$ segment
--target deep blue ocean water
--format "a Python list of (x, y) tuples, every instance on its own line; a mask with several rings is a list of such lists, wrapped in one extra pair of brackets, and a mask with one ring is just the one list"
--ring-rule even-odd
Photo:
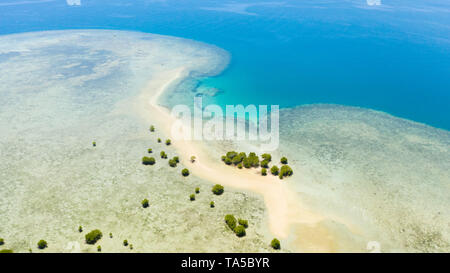
[(377, 109), (394, 115), (450, 130), (450, 2), (441, 0), (389, 1), (368, 0), (371, 5), (365, 0), (317, 1), (288, 0), (284, 1), (266, 1), (146, 0), (127, 1), (113, 0), (80, 0), (80, 5), (71, 5), (78, 0), (32, 0), (26, 1), (0, 0), (0, 34), (7, 34), (32, 31), (89, 28), (131, 30), (183, 37), (217, 45), (231, 53), (232, 59), (229, 67), (221, 75), (203, 80), (202, 85), (219, 88), (222, 92), (214, 99), (220, 104), (278, 104), (283, 107), (315, 103), (332, 103)]

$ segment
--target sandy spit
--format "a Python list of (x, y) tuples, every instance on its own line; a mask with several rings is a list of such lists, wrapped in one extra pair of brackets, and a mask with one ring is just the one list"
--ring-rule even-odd
[[(214, 158), (206, 152), (208, 142), (203, 142), (191, 140), (177, 140), (171, 142), (179, 154), (181, 162), (189, 168), (191, 174), (215, 184), (220, 184), (226, 187), (230, 187), (240, 190), (253, 192), (263, 196), (267, 211), (269, 228), (274, 236), (281, 239), (290, 238), (292, 251), (323, 252), (336, 252), (336, 239), (328, 229), (322, 226), (322, 222), (331, 216), (326, 216), (308, 209), (287, 185), (276, 176), (261, 176), (256, 169), (244, 170), (238, 170), (224, 165), (218, 158)], [(162, 72), (152, 78), (133, 103), (135, 108), (144, 119), (150, 124), (154, 124), (158, 132), (172, 139), (172, 127), (178, 119), (171, 115), (170, 110), (158, 104), (158, 100), (169, 87), (187, 77), (189, 72), (186, 68), (182, 67), (176, 69)], [(191, 163), (190, 159), (194, 155), (196, 159), (195, 163)], [(297, 171), (296, 175), (300, 175)]]

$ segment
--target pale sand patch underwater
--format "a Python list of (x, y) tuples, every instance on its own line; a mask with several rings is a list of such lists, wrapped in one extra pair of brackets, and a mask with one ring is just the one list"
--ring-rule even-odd
[[(378, 242), (383, 252), (450, 252), (450, 132), (410, 121), (394, 117), (385, 113), (361, 108), (332, 105), (311, 105), (282, 110), (280, 115), (281, 125), (281, 142), (280, 153), (288, 157), (295, 171), (301, 172), (301, 176), (295, 175), (289, 184), (307, 204), (326, 214), (339, 215), (359, 228), (361, 236), (352, 236), (340, 224), (326, 220), (325, 225), (365, 249), (368, 242), (373, 241)], [(337, 242), (337, 248), (352, 251), (362, 251), (351, 246)], [(301, 230), (305, 227), (297, 226)]]

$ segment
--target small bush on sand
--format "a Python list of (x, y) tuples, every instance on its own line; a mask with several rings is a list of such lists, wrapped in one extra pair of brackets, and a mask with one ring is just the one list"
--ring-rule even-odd
[(152, 153), (153, 152), (151, 148), (149, 148), (148, 151), (148, 153)]
[(230, 229), (234, 231), (234, 230), (236, 227), (236, 222), (237, 222), (235, 217), (233, 215), (229, 214), (225, 216), (225, 222)]
[(262, 154), (261, 156), (263, 159), (268, 161), (269, 163), (271, 160), (271, 155), (267, 153)]
[(162, 159), (167, 159), (167, 154), (163, 151), (162, 152), (161, 150), (160, 155)]
[(47, 248), (48, 245), (46, 241), (44, 240), (40, 240), (37, 244), (39, 249), (43, 249)]
[(269, 161), (265, 160), (261, 161), (261, 165), (260, 163), (261, 167), (266, 168), (268, 168)]
[(210, 203), (210, 207), (213, 208), (215, 207), (215, 205), (214, 201), (211, 201)]
[(190, 197), (190, 201), (195, 201), (195, 194), (191, 194)]
[(158, 143), (161, 143), (161, 139), (159, 137), (157, 140)]
[(191, 163), (194, 163), (196, 161), (196, 157), (195, 156), (191, 156), (190, 161), (191, 159)]
[(261, 170), (261, 174), (262, 176), (266, 176), (267, 174), (267, 169), (266, 168), (262, 168)]
[(101, 252), (102, 249), (100, 245), (97, 247), (97, 251), (100, 252)]
[(95, 141), (92, 143), (93, 147), (96, 147), (96, 142)]
[(217, 184), (213, 186), (212, 191), (215, 195), (219, 195), (223, 194), (224, 190), (224, 187), (222, 185), (218, 184)]
[(238, 169), (242, 169), (243, 168), (243, 164), (241, 163), (240, 163), (237, 165)]
[(196, 194), (200, 193), (200, 189), (198, 186), (196, 189), (195, 187), (195, 192)]
[(123, 244), (125, 247), (128, 246), (128, 242), (129, 241), (125, 240), (124, 239)]
[(281, 164), (287, 164), (288, 163), (288, 159), (286, 157), (282, 157), (280, 160)]
[(227, 157), (225, 160), (225, 164), (230, 165), (232, 164), (232, 160), (231, 159)]
[(3, 245), (4, 245), (4, 239), (2, 238), (0, 238), (0, 246)]
[(78, 230), (80, 233), (84, 231), (83, 230), (82, 226), (79, 226)]
[(13, 253), (13, 250), (9, 249), (2, 249), (4, 250), (0, 250), (0, 253)]
[(253, 153), (249, 153), (248, 159), (250, 160), (251, 167), (259, 167), (260, 164), (259, 159), (259, 158), (255, 153), (251, 152)]
[(185, 168), (185, 170), (184, 168), (181, 172), (182, 176), (186, 177), (189, 176), (189, 170)]
[(237, 165), (241, 163), (247, 156), (244, 152), (242, 152), (238, 154), (233, 157), (232, 162), (235, 165)]
[(152, 124), (150, 127), (150, 132), (154, 132), (155, 130), (155, 128)]
[(155, 159), (152, 157), (143, 157), (142, 160), (142, 164), (145, 165), (154, 165), (155, 163)]
[(170, 159), (168, 162), (168, 163), (170, 167), (176, 167), (177, 165), (177, 163), (174, 159)]
[(143, 207), (144, 208), (150, 207), (149, 206), (149, 200), (148, 199), (144, 199), (141, 203)]
[(249, 168), (251, 168), (251, 163), (249, 158), (245, 158), (242, 163), (244, 167), (248, 169)]
[(248, 228), (248, 220), (240, 219), (238, 219), (239, 226), (240, 225), (245, 227), (243, 228)]
[(279, 175), (281, 179), (284, 177), (288, 176), (292, 176), (293, 172), (291, 168), (287, 165), (283, 165), (280, 169), (280, 171)]
[(279, 171), (279, 168), (277, 166), (273, 166), (270, 170), (273, 175), (278, 175)]
[(240, 225), (238, 227), (237, 225), (234, 229), (235, 234), (239, 237), (242, 237), (246, 235), (246, 231), (244, 226)]
[(165, 143), (165, 144), (169, 146), (170, 144), (171, 146), (171, 140), (169, 139), (167, 139)]
[(249, 153), (248, 157), (243, 158), (242, 163), (245, 168), (259, 167), (258, 166), (260, 165), (259, 158), (256, 154), (252, 152), (253, 153)]
[(280, 249), (281, 245), (280, 246), (280, 241), (278, 239), (274, 238), (271, 242), (271, 246), (272, 248), (277, 250)]
[(179, 161), (179, 157), (178, 156), (174, 156), (173, 159), (173, 160), (177, 163), (181, 162)]
[(85, 235), (85, 239), (87, 244), (94, 244), (99, 240), (102, 238), (102, 232), (100, 230), (96, 229), (97, 230), (92, 230), (92, 231)]
[(228, 153), (227, 151), (226, 157), (230, 159), (230, 160), (234, 158), (237, 154), (235, 151), (229, 151)]

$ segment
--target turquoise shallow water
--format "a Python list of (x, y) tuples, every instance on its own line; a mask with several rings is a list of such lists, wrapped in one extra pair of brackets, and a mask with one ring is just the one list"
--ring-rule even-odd
[(443, 1), (391, 1), (377, 5), (368, 5), (366, 1), (239, 1), (135, 1), (127, 3), (118, 0), (87, 1), (81, 0), (79, 5), (68, 5), (66, 1), (38, 1), (16, 2), (8, 0), (1, 0), (0, 5), (0, 34), (4, 34), (43, 30), (90, 28), (133, 30), (183, 37), (214, 44), (227, 50), (232, 56), (230, 66), (221, 75), (203, 80), (201, 86), (217, 88), (221, 91), (213, 100), (220, 104), (278, 104), (283, 107), (315, 103), (331, 103), (365, 107), (384, 111), (397, 116), (421, 122), (440, 128), (450, 129), (450, 22), (450, 4)]

